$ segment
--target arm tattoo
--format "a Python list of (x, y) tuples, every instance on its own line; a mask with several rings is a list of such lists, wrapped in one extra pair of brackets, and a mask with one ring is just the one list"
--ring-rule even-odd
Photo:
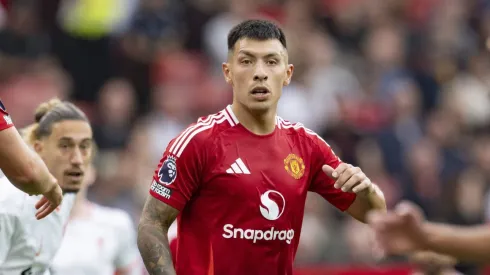
[(175, 272), (172, 261), (167, 234), (170, 226), (178, 214), (179, 211), (165, 204), (150, 196), (149, 196), (145, 204), (139, 224), (138, 229), (138, 237), (137, 241), (139, 250), (145, 265), (150, 275), (176, 274)]

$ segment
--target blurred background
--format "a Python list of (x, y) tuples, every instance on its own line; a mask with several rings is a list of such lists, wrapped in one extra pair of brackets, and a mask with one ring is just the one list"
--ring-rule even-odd
[[(168, 142), (198, 117), (218, 111), (231, 102), (232, 92), (222, 79), (221, 66), (227, 55), (226, 35), (232, 26), (247, 18), (267, 18), (278, 22), (286, 32), (291, 63), (295, 65), (293, 83), (285, 89), (279, 108), (279, 115), (286, 119), (302, 123), (325, 138), (344, 161), (360, 166), (384, 191), (389, 207), (403, 199), (414, 201), (422, 207), (429, 219), (464, 225), (486, 223), (490, 218), (490, 35), (490, 0), (42, 0), (0, 0), (0, 95), (19, 128), (32, 123), (34, 109), (40, 102), (56, 97), (73, 101), (88, 114), (94, 126), (95, 136), (100, 152), (96, 160), (98, 177), (88, 196), (95, 202), (125, 210), (137, 221), (149, 189), (152, 174)], [(374, 270), (395, 274), (405, 266), (403, 259), (396, 259), (380, 264), (373, 259), (368, 229), (337, 211), (317, 195), (311, 194), (308, 199), (296, 264), (299, 274), (349, 274), (374, 274)], [(459, 266), (459, 270), (466, 274), (482, 274), (479, 266)]]

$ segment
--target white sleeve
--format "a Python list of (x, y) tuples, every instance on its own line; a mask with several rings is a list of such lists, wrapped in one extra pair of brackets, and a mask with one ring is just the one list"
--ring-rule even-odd
[(13, 215), (8, 213), (0, 212), (0, 267), (6, 259), (11, 248), (13, 238), (15, 233), (16, 227), (17, 218)]
[(116, 258), (114, 263), (117, 270), (124, 270), (123, 274), (130, 274), (132, 275), (141, 274), (140, 257), (139, 251), (137, 247), (136, 236), (136, 231), (130, 218), (128, 214), (124, 215), (124, 223), (122, 223), (121, 234), (118, 236), (121, 236)]

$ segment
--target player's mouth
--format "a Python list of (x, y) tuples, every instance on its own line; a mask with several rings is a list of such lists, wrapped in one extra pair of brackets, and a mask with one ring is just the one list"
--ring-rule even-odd
[(271, 93), (269, 89), (265, 87), (256, 87), (250, 92), (253, 97), (258, 100), (264, 100), (268, 98), (269, 97)]
[(83, 179), (84, 173), (83, 171), (79, 170), (73, 170), (65, 172), (65, 176), (66, 176), (72, 180), (73, 181), (81, 181)]

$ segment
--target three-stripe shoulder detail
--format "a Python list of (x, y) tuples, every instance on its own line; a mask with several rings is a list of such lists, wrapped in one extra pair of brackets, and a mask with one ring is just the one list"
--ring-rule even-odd
[(170, 153), (178, 157), (180, 157), (185, 149), (194, 137), (200, 133), (201, 133), (227, 121), (232, 126), (236, 125), (233, 120), (227, 112), (224, 110), (222, 111), (204, 118), (200, 118), (196, 123), (190, 126), (179, 135), (174, 141), (169, 150)]
[(300, 123), (293, 123), (289, 122), (278, 116), (276, 118), (276, 123), (279, 129), (293, 129), (297, 131), (304, 131), (307, 135), (308, 136), (312, 138), (316, 138), (323, 142), (323, 143), (329, 147), (331, 146), (320, 136), (315, 132), (314, 131), (307, 128), (302, 124)]

